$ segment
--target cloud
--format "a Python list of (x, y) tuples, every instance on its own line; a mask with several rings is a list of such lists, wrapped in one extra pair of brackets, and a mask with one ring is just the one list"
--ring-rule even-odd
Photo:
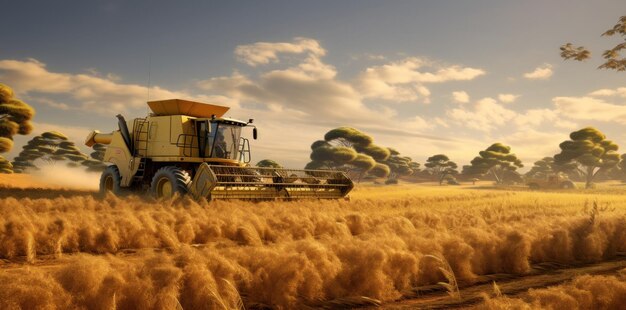
[(553, 74), (553, 66), (550, 64), (545, 63), (541, 66), (537, 67), (534, 71), (527, 73), (526, 72), (523, 76), (527, 79), (536, 80), (544, 80), (550, 78)]
[(464, 91), (453, 91), (452, 94), (453, 100), (458, 103), (468, 103), (470, 99), (468, 93)]
[(609, 103), (601, 99), (590, 97), (555, 97), (553, 100), (558, 112), (570, 118), (577, 120), (588, 120), (610, 122), (615, 122), (623, 124), (626, 124), (626, 106)]
[(479, 100), (472, 107), (466, 108), (455, 108), (447, 112), (447, 116), (458, 124), (465, 127), (485, 132), (490, 132), (496, 128), (504, 125), (517, 116), (517, 112), (505, 108), (497, 103), (495, 99), (487, 97)]
[(547, 132), (534, 129), (525, 129), (523, 130), (519, 130), (509, 135), (503, 136), (501, 140), (507, 145), (511, 146), (513, 152), (517, 154), (520, 159), (524, 162), (524, 170), (528, 170), (532, 167), (532, 163), (546, 156), (552, 156), (559, 152), (559, 144), (568, 139), (568, 133), (556, 131), (547, 131)]
[[(271, 43), (263, 42), (237, 47), (234, 52), (240, 60), (253, 65), (278, 61), (278, 53), (302, 54), (300, 62), (290, 62), (279, 68), (260, 73), (255, 76), (234, 72), (229, 76), (216, 77), (198, 82), (200, 88), (228, 97), (244, 105), (261, 105), (273, 111), (291, 115), (298, 118), (307, 118), (321, 121), (354, 122), (365, 124), (380, 123), (398, 116), (395, 110), (380, 104), (376, 105), (366, 103), (368, 99), (378, 99), (400, 101), (406, 101), (421, 98), (427, 104), (431, 93), (424, 83), (442, 83), (447, 81), (468, 80), (484, 74), (484, 70), (458, 66), (440, 66), (416, 57), (410, 57), (383, 65), (366, 68), (353, 80), (337, 80), (337, 69), (320, 58), (326, 53), (317, 41), (310, 39), (297, 38), (291, 43)], [(405, 116), (404, 121), (412, 128), (428, 128), (411, 116)]]
[(575, 123), (565, 119), (560, 115), (559, 111), (550, 109), (529, 109), (523, 113), (519, 113), (515, 118), (514, 121), (518, 128), (519, 129), (527, 130), (531, 130), (538, 127), (544, 123), (549, 123), (558, 128), (571, 129), (573, 130), (578, 125)]
[(450, 121), (455, 122), (458, 126), (473, 129), (487, 133), (491, 132), (498, 128), (507, 128), (517, 130), (532, 130), (546, 123), (550, 123), (553, 127), (571, 129), (575, 128), (578, 125), (568, 120), (564, 119), (558, 110), (548, 109), (531, 109), (521, 112), (506, 108), (494, 99), (489, 97), (485, 97), (470, 105), (464, 105), (460, 107), (448, 110), (446, 114)]
[(356, 86), (364, 98), (379, 99), (402, 102), (407, 101), (414, 101), (420, 98), (428, 98), (430, 95), (430, 90), (424, 85), (430, 83), (439, 83), (451, 81), (456, 81), (471, 80), (477, 77), (485, 74), (485, 70), (468, 67), (464, 67), (456, 65), (450, 66), (441, 66), (416, 57), (409, 57), (402, 60), (393, 62), (383, 65), (370, 67), (360, 74), (356, 82)]
[(500, 102), (507, 103), (511, 103), (517, 100), (517, 98), (521, 95), (507, 94), (500, 94), (498, 95), (498, 99)]
[(123, 84), (111, 79), (90, 74), (77, 74), (52, 72), (48, 70), (45, 64), (34, 59), (29, 59), (25, 61), (13, 60), (0, 60), (0, 80), (9, 81), (11, 86), (18, 94), (27, 96), (34, 93), (51, 95), (56, 94), (68, 95), (74, 102), (69, 102), (58, 103), (49, 99), (41, 99), (41, 96), (32, 96), (33, 100), (39, 100), (43, 104), (64, 110), (75, 109), (81, 109), (108, 115), (136, 110), (144, 108), (149, 95), (151, 100), (170, 99), (175, 98), (197, 100), (212, 102), (224, 102), (228, 101), (225, 97), (207, 96), (193, 96), (184, 92), (172, 91), (155, 86), (150, 88), (134, 84)]
[(300, 37), (296, 37), (292, 43), (284, 42), (259, 42), (247, 45), (240, 45), (236, 47), (234, 53), (238, 61), (245, 63), (251, 66), (256, 66), (262, 64), (267, 64), (271, 62), (278, 62), (278, 54), (300, 54), (307, 53), (313, 56), (318, 57), (325, 55), (326, 51), (322, 48), (317, 40)]
[(621, 88), (613, 89), (600, 89), (589, 93), (589, 96), (601, 97), (605, 97), (618, 96), (624, 98), (626, 98), (626, 87), (619, 87)]

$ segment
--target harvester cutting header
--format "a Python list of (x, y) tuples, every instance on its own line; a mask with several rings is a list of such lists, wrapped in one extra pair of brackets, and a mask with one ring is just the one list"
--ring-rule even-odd
[(251, 155), (249, 139), (242, 137), (242, 129), (251, 127), (253, 139), (257, 139), (257, 130), (251, 119), (247, 122), (225, 117), (228, 107), (177, 99), (147, 102), (152, 112), (146, 117), (126, 121), (122, 115), (117, 115), (119, 129), (110, 133), (90, 132), (84, 144), (90, 147), (97, 143), (108, 145), (103, 161), (111, 164), (103, 171), (100, 182), (100, 192), (110, 191), (117, 194), (125, 190), (142, 192), (149, 191), (157, 198), (167, 198), (176, 194), (191, 194), (194, 198), (219, 199), (327, 198), (333, 199), (345, 197), (353, 187), (352, 181), (341, 171), (321, 170), (300, 170), (276, 168), (259, 168), (250, 166)]

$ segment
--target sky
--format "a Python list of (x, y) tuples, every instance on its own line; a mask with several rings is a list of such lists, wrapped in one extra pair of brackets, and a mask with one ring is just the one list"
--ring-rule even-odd
[[(422, 164), (431, 155), (444, 153), (462, 166), (494, 142), (506, 143), (528, 168), (540, 158), (557, 154), (559, 143), (567, 139), (570, 132), (588, 126), (597, 127), (626, 150), (626, 73), (596, 69), (603, 51), (623, 41), (620, 37), (600, 37), (626, 13), (624, 0), (486, 1), (366, 1), (162, 1), (18, 1), (5, 2), (0, 27), (0, 82), (13, 88), (18, 98), (36, 108), (35, 133), (58, 129), (80, 144), (91, 130), (110, 131), (116, 129), (116, 113), (130, 118), (146, 116), (148, 100), (179, 98), (230, 106), (229, 116), (245, 120), (253, 118), (259, 130), (259, 139), (251, 142), (253, 162), (270, 157), (287, 167), (302, 168), (309, 160), (311, 142), (322, 138), (329, 129), (349, 125), (373, 136), (375, 144), (392, 147)], [(567, 41), (590, 48), (593, 57), (585, 62), (562, 61), (558, 48)], [(17, 137), (14, 149), (5, 156), (11, 159), (32, 136)]]

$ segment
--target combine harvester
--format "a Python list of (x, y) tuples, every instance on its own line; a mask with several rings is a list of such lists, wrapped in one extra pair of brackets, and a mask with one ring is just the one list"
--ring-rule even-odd
[(336, 199), (346, 197), (353, 187), (353, 183), (342, 171), (322, 170), (303, 170), (251, 167), (249, 163), (251, 159), (249, 140), (240, 136), (243, 127), (252, 127), (253, 138), (257, 139), (257, 130), (251, 119), (247, 122), (224, 117), (229, 108), (185, 100), (174, 99), (147, 102), (152, 112), (147, 117), (126, 121), (123, 116), (117, 114), (119, 129), (110, 133), (90, 132), (84, 144), (90, 147), (97, 143), (108, 144), (103, 160), (110, 164), (102, 174), (100, 182), (101, 194), (108, 191), (118, 194), (125, 190), (137, 192), (150, 192), (157, 198), (168, 198), (177, 193), (181, 195), (190, 194), (196, 199), (292, 199), (312, 198), (317, 199)]

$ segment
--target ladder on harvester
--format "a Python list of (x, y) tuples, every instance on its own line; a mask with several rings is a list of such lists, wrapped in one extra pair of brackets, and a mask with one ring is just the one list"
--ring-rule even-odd
[(134, 120), (133, 129), (133, 140), (134, 152), (133, 157), (140, 157), (138, 169), (132, 180), (133, 183), (137, 182), (140, 183), (143, 179), (146, 166), (146, 159), (148, 144), (149, 124), (146, 118), (138, 118)]
[(133, 129), (134, 129), (133, 134), (133, 142), (134, 150), (133, 157), (144, 157), (147, 155), (148, 141), (148, 136), (149, 126), (148, 121), (144, 118), (138, 118), (134, 120)]

